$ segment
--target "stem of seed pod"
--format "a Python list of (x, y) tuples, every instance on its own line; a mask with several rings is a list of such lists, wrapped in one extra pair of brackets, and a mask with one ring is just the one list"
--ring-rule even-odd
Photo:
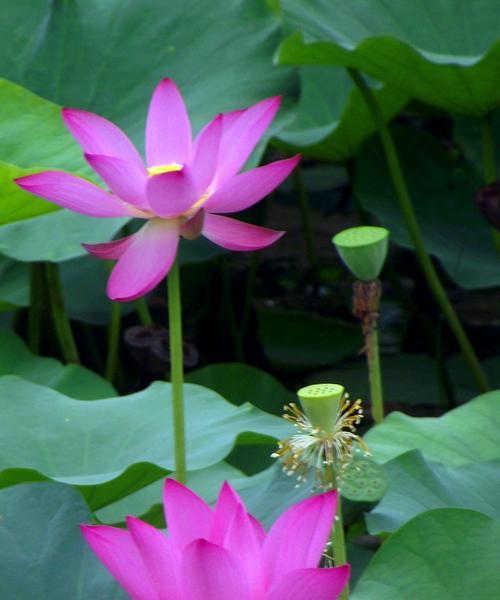
[(385, 155), (389, 171), (405, 224), (416, 252), (417, 258), (431, 291), (459, 345), (479, 390), (484, 392), (490, 389), (487, 379), (480, 362), (460, 321), (449, 299), (432, 261), (427, 251), (407, 185), (403, 173), (395, 144), (376, 97), (360, 73), (354, 69), (348, 68), (348, 72), (362, 95), (376, 125)]
[(377, 424), (383, 420), (384, 416), (384, 406), (380, 362), (378, 335), (378, 324), (374, 321), (371, 332), (367, 336), (366, 340), (367, 350), (367, 358), (370, 387), (371, 405), (372, 417)]
[[(334, 565), (337, 567), (346, 564), (347, 560), (347, 556), (343, 521), (341, 495), (338, 489), (338, 483), (335, 471), (332, 464), (331, 471), (332, 482), (337, 492), (337, 501), (336, 516), (331, 535), (331, 539), (334, 556)], [(347, 585), (339, 596), (339, 600), (348, 600), (349, 594), (349, 589)]]
[(378, 337), (378, 317), (382, 287), (380, 280), (368, 281), (357, 280), (353, 286), (353, 314), (361, 321), (367, 360), (370, 387), (371, 405), (371, 413), (376, 424), (380, 423), (384, 417), (384, 407), (380, 361)]
[(47, 262), (45, 265), (45, 276), (50, 302), (51, 312), (56, 333), (64, 359), (68, 363), (80, 363), (77, 347), (73, 336), (69, 319), (65, 310), (61, 284), (57, 265), (52, 263)]
[(169, 337), (171, 372), (172, 408), (174, 435), (175, 469), (175, 478), (181, 483), (186, 484), (186, 457), (185, 426), (183, 392), (183, 381), (184, 377), (183, 356), (182, 317), (180, 285), (180, 280), (178, 260), (176, 258), (167, 277), (168, 305)]
[[(482, 145), (483, 163), (484, 179), (486, 185), (493, 183), (497, 180), (496, 170), (495, 149), (491, 115), (487, 115), (481, 119), (482, 131)], [(500, 252), (500, 232), (493, 228), (491, 229), (493, 241), (498, 252)]]

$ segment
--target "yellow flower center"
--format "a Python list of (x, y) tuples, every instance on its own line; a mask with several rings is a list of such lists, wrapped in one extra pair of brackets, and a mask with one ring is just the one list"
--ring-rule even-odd
[(169, 164), (161, 165), (157, 165), (147, 168), (149, 176), (152, 176), (161, 174), (176, 171), (180, 171), (183, 166), (176, 163), (171, 163)]

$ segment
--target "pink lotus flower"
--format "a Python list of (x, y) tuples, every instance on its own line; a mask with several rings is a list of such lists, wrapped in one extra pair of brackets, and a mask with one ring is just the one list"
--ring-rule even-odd
[(282, 514), (266, 535), (259, 522), (247, 513), (241, 499), (226, 482), (222, 487), (214, 510), (187, 488), (173, 480), (166, 480), (164, 495), (164, 504), (169, 536), (134, 517), (127, 517), (128, 531), (108, 526), (82, 526), (83, 535), (91, 548), (133, 600), (335, 600), (347, 583), (350, 573), (349, 565), (332, 568), (317, 568), (330, 532), (335, 513), (337, 497), (335, 490), (305, 500), (295, 505)]
[(136, 234), (115, 241), (84, 246), (88, 252), (100, 258), (118, 260), (108, 282), (108, 295), (112, 300), (129, 301), (147, 293), (166, 276), (175, 258), (180, 234), (190, 240), (201, 234), (218, 245), (231, 250), (242, 251), (261, 249), (278, 240), (284, 233), (238, 221), (223, 215), (246, 209), (264, 198), (286, 178), (299, 161), (298, 156), (238, 174), (279, 108), (280, 98), (275, 97), (264, 100), (245, 110), (239, 110), (219, 115), (205, 126), (193, 141), (190, 123), (184, 102), (175, 84), (166, 78), (157, 85), (149, 107), (146, 130), (147, 169), (129, 138), (113, 123), (95, 114), (75, 109), (62, 109), (63, 121), (84, 151), (85, 158), (111, 191), (106, 191), (84, 179), (61, 171), (47, 171), (17, 179), (16, 183), (25, 190), (76, 212), (95, 217), (136, 217), (148, 221)]

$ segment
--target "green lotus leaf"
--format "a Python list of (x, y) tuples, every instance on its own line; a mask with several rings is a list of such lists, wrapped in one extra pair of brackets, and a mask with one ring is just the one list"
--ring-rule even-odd
[(89, 549), (79, 530), (80, 523), (91, 523), (92, 515), (78, 491), (62, 484), (43, 482), (21, 485), (0, 491), (0, 512), (2, 519), (0, 530), (0, 596), (5, 599), (28, 600), (38, 599), (42, 600), (87, 600), (91, 598), (111, 600), (125, 600), (127, 596)]
[(500, 570), (498, 566), (498, 550), (500, 543), (500, 521), (474, 511), (462, 509), (436, 509), (418, 515), (395, 532), (380, 548), (366, 569), (351, 596), (352, 600), (407, 600), (439, 600), (491, 600), (496, 597), (500, 588)]
[(450, 467), (434, 462), (426, 460), (419, 451), (410, 451), (385, 464), (384, 467), (390, 481), (389, 489), (381, 501), (366, 517), (368, 529), (374, 536), (383, 532), (392, 532), (417, 515), (436, 508), (465, 508), (477, 511), (496, 519), (500, 519), (500, 508), (498, 504), (498, 475), (500, 467), (500, 459), (463, 465), (459, 467)]
[[(143, 391), (131, 395), (84, 402), (13, 376), (0, 377), (0, 407), (3, 425), (3, 440), (0, 452), (0, 488), (27, 481), (49, 479), (80, 486), (90, 506), (94, 509), (100, 508), (153, 482), (175, 468), (171, 424), (171, 387), (169, 383), (156, 382)], [(198, 470), (215, 464), (227, 457), (237, 443), (238, 447), (262, 445), (266, 447), (290, 434), (290, 425), (278, 417), (267, 414), (247, 404), (236, 407), (212, 391), (196, 385), (185, 384), (188, 470)]]
[(347, 2), (340, 0), (283, 0), (282, 6), (287, 29), (295, 32), (282, 44), (278, 56), (280, 62), (288, 64), (341, 65), (356, 68), (399, 89), (410, 96), (437, 107), (453, 112), (484, 116), (500, 104), (500, 88), (498, 84), (500, 69), (500, 43), (498, 39), (497, 6), (496, 0), (477, 0), (473, 2), (458, 3), (453, 1), (417, 0), (410, 2), (386, 2), (382, 0), (365, 0), (357, 2)]
[(500, 445), (498, 441), (498, 433), (500, 426), (500, 390), (483, 394), (440, 417), (415, 418), (396, 412), (389, 414), (382, 423), (371, 429), (365, 437), (366, 442), (373, 454), (374, 459), (384, 463), (410, 450), (417, 449), (421, 451), (426, 460), (438, 462), (450, 467), (456, 467), (476, 462), (500, 459)]

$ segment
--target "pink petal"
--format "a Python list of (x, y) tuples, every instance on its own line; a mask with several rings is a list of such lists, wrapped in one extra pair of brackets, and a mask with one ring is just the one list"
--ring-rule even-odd
[(175, 217), (180, 215), (187, 211), (198, 200), (198, 195), (195, 181), (188, 166), (179, 171), (173, 171), (160, 174), (149, 177), (146, 187), (147, 198), (153, 212), (160, 217), (169, 218)]
[(141, 209), (148, 210), (149, 206), (146, 199), (146, 192), (147, 173), (144, 166), (118, 158), (110, 156), (91, 154), (86, 153), (85, 157), (89, 164), (109, 187), (113, 193), (126, 202), (135, 206)]
[(223, 545), (231, 554), (238, 557), (246, 573), (253, 594), (261, 595), (264, 588), (264, 582), (261, 564), (261, 545), (251, 519), (244, 507), (240, 504), (237, 508), (229, 527)]
[(149, 292), (166, 276), (176, 256), (178, 241), (178, 226), (176, 222), (152, 219), (134, 236), (132, 241), (121, 256), (114, 268), (108, 281), (107, 292), (110, 299), (123, 302), (133, 300)]
[(264, 528), (260, 522), (254, 517), (250, 514), (249, 513), (249, 517), (253, 526), (256, 535), (260, 545), (262, 546), (264, 542), (266, 535)]
[(86, 153), (111, 156), (117, 157), (132, 163), (138, 168), (143, 167), (143, 161), (135, 147), (123, 131), (110, 121), (96, 114), (82, 110), (77, 109), (63, 108), (62, 117), (66, 126)]
[(148, 571), (154, 587), (157, 591), (157, 600), (182, 600), (179, 575), (180, 557), (170, 542), (162, 532), (148, 524), (133, 517), (127, 517), (127, 527)]
[(150, 103), (146, 128), (146, 153), (148, 166), (167, 165), (173, 163), (183, 165), (189, 160), (191, 149), (191, 126), (185, 105), (181, 95), (175, 83), (168, 79), (163, 79), (155, 89)]
[(213, 520), (212, 525), (208, 539), (212, 542), (221, 545), (223, 544), (229, 528), (238, 509), (242, 504), (242, 500), (236, 492), (226, 480), (221, 487), (213, 515)]
[(129, 236), (116, 240), (110, 242), (93, 244), (82, 244), (86, 251), (99, 258), (109, 260), (115, 260), (120, 258), (125, 251), (134, 240), (135, 235), (129, 235)]
[(196, 213), (181, 225), (180, 229), (180, 233), (184, 238), (189, 240), (193, 240), (199, 237), (202, 231), (204, 222), (205, 212), (203, 209), (199, 209)]
[(199, 538), (208, 538), (210, 532), (213, 514), (208, 505), (198, 496), (186, 487), (172, 479), (167, 479), (165, 483), (163, 498), (165, 514), (169, 536), (175, 546), (181, 550), (192, 541)]
[(251, 600), (247, 579), (236, 557), (223, 548), (201, 539), (192, 542), (185, 550), (182, 561), (181, 573), (183, 586), (186, 593), (185, 600)]
[(256, 145), (270, 124), (279, 108), (281, 97), (273, 97), (264, 100), (245, 110), (238, 115), (229, 117), (221, 142), (219, 166), (217, 171), (218, 181), (221, 182), (236, 174), (244, 165)]
[(264, 198), (284, 181), (299, 162), (300, 156), (298, 155), (292, 158), (274, 162), (269, 164), (234, 176), (224, 182), (204, 204), (204, 208), (210, 212), (223, 213), (230, 213), (244, 210), (255, 204)]
[(193, 157), (190, 163), (190, 167), (197, 184), (197, 189), (200, 196), (204, 194), (214, 177), (219, 159), (219, 148), (222, 132), (223, 115), (219, 115), (202, 129), (196, 138), (193, 149)]
[(158, 600), (157, 595), (149, 574), (139, 553), (129, 533), (121, 529), (108, 526), (97, 526), (81, 525), (81, 531), (91, 549), (133, 600)]
[(288, 573), (273, 586), (269, 590), (265, 596), (265, 600), (336, 600), (348, 582), (350, 575), (350, 565), (344, 565), (336, 568), (299, 569)]
[(79, 177), (60, 171), (46, 171), (16, 179), (15, 183), (23, 189), (63, 207), (82, 214), (95, 217), (117, 217), (135, 215), (135, 209), (121, 201), (118, 197)]
[(202, 234), (211, 241), (216, 244), (227, 249), (237, 251), (249, 251), (261, 249), (272, 244), (282, 237), (285, 232), (281, 231), (276, 231), (266, 228), (249, 224), (224, 216), (206, 213), (203, 226)]
[(280, 516), (267, 535), (263, 548), (263, 567), (268, 585), (276, 582), (288, 572), (297, 569), (317, 566), (319, 562), (332, 528), (337, 500), (337, 491), (331, 491), (326, 493), (307, 499), (293, 506)]

